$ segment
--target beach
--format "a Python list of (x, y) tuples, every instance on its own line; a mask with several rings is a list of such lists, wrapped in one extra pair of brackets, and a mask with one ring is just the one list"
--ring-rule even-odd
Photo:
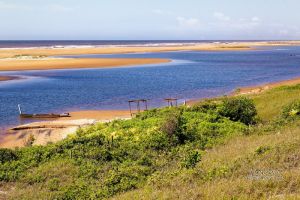
[(119, 119), (123, 120), (130, 119), (131, 117), (129, 110), (86, 110), (82, 111), (78, 111), (69, 113), (71, 117), (43, 121), (17, 126), (11, 129), (4, 135), (0, 138), (0, 148), (9, 148), (22, 147), (26, 146), (26, 143), (31, 135), (35, 138), (34, 145), (45, 145), (49, 143), (57, 142), (65, 138), (69, 135), (75, 133), (78, 129), (97, 123), (103, 123)]
[(179, 51), (232, 51), (249, 50), (257, 48), (255, 47), (268, 46), (273, 46), (300, 45), (300, 41), (263, 41), (261, 42), (233, 42), (213, 43), (209, 43), (173, 45), (167, 45), (161, 44), (158, 46), (149, 46), (145, 45), (139, 46), (138, 45), (134, 46), (116, 46), (84, 47), (48, 47), (26, 48), (4, 48), (0, 49), (0, 58), (16, 58), (20, 56), (43, 56), (41, 57), (50, 56), (75, 55), (94, 54), (113, 54), (136, 53), (156, 52)]

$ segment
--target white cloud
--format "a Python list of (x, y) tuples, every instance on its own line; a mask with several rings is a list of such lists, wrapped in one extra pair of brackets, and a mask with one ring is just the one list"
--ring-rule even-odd
[(225, 15), (224, 13), (220, 12), (214, 12), (213, 16), (217, 19), (221, 21), (229, 21), (232, 19), (230, 17)]
[(256, 17), (252, 17), (251, 21), (254, 22), (259, 22), (260, 20), (260, 18)]
[(174, 13), (171, 11), (163, 10), (159, 9), (155, 9), (153, 10), (152, 11), (152, 12), (158, 15), (171, 15)]
[(200, 25), (200, 21), (196, 18), (191, 18), (177, 17), (177, 21), (180, 26), (184, 26), (191, 27), (199, 26)]

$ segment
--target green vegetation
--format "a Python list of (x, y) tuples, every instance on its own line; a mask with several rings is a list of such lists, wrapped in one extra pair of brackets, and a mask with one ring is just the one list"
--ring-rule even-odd
[[(300, 122), (299, 118), (300, 104), (300, 95), (296, 95), (300, 90), (300, 86), (278, 88), (249, 98), (241, 97), (230, 97), (205, 101), (191, 107), (166, 108), (147, 111), (130, 120), (119, 120), (109, 123), (102, 123), (79, 130), (76, 134), (58, 143), (45, 146), (31, 146), (14, 150), (0, 149), (0, 191), (4, 191), (0, 195), (8, 199), (104, 199), (108, 198), (121, 199), (270, 199), (279, 199), (285, 197), (293, 199), (300, 193), (300, 145)], [(285, 99), (288, 95), (289, 100)]]

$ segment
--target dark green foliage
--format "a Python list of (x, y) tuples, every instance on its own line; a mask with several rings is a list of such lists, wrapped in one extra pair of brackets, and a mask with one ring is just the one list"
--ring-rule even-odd
[(0, 163), (4, 163), (10, 161), (16, 160), (17, 158), (17, 156), (13, 150), (7, 149), (0, 149)]
[(193, 168), (195, 167), (197, 163), (201, 161), (201, 154), (197, 151), (190, 151), (186, 156), (182, 162), (182, 167), (189, 169), (189, 168)]
[(227, 117), (231, 120), (234, 121), (238, 121), (243, 123), (247, 125), (251, 124), (255, 124), (257, 119), (257, 117), (256, 119), (257, 113), (253, 100), (250, 99), (245, 97), (237, 97), (233, 98), (225, 98), (221, 107), (220, 108), (219, 113), (223, 116)]

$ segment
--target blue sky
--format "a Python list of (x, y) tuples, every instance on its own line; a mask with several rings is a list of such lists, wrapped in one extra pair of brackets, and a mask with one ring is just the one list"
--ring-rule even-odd
[(93, 39), (106, 40), (127, 39), (131, 40), (154, 39), (197, 39), (201, 40), (218, 39), (231, 39), (235, 40), (244, 39), (300, 39), (300, 0), (0, 0), (0, 39), (4, 40), (11, 39)]

